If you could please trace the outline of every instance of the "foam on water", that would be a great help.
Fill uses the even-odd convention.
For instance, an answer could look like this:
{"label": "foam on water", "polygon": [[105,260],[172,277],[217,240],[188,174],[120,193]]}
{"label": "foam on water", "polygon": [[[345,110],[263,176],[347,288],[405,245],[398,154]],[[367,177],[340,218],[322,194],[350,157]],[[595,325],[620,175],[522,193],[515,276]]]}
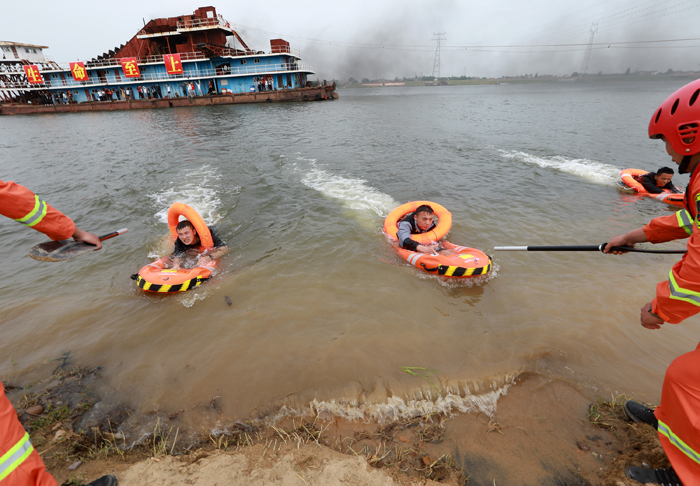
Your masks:
{"label": "foam on water", "polygon": [[183,304],[183,306],[189,308],[193,306],[197,301],[203,301],[214,293],[209,289],[194,289],[188,292],[179,293],[178,298],[179,302]]}
{"label": "foam on water", "polygon": [[364,422],[375,421],[381,423],[400,421],[433,414],[451,415],[455,413],[483,413],[492,418],[496,411],[498,399],[507,393],[521,372],[514,371],[483,378],[479,380],[466,382],[454,382],[449,386],[433,384],[417,388],[400,396],[391,396],[380,402],[371,400],[361,394],[354,397],[321,400],[314,398],[304,407],[297,407],[288,404],[281,407],[278,413],[269,418],[274,422],[288,417],[313,417],[328,421],[338,418],[350,421],[360,421]]}
{"label": "foam on water", "polygon": [[433,414],[443,414],[450,415],[457,411],[464,413],[475,413],[482,412],[491,418],[495,413],[498,398],[506,393],[510,384],[500,389],[479,395],[462,396],[454,394],[447,394],[434,400],[405,400],[399,397],[389,397],[385,403],[379,404],[352,404],[337,402],[336,400],[324,401],[313,400],[310,404],[310,410],[321,419],[328,420],[335,418],[340,418],[351,421],[376,421],[381,423],[411,419],[420,416],[427,416]]}
{"label": "foam on water", "polygon": [[498,152],[501,157],[507,159],[511,159],[529,164],[536,165],[540,167],[553,169],[572,174],[590,181],[596,183],[607,185],[615,185],[619,179],[619,174],[622,169],[618,167],[589,159],[577,159],[560,156],[554,156],[548,157],[529,154],[524,152],[503,150],[499,149]]}
{"label": "foam on water", "polygon": [[366,180],[335,175],[323,169],[318,167],[315,160],[298,156],[295,160],[307,162],[310,167],[308,170],[300,169],[296,165],[295,170],[303,170],[304,174],[301,181],[304,185],[317,191],[326,196],[337,200],[344,206],[358,213],[365,213],[372,212],[384,219],[394,208],[401,205],[390,196],[369,185]]}
{"label": "foam on water", "polygon": [[[155,218],[159,221],[167,224],[167,213],[170,206],[176,202],[188,204],[196,210],[208,225],[217,224],[223,217],[220,212],[221,202],[218,190],[219,186],[218,181],[221,177],[216,170],[208,165],[204,165],[196,169],[187,171],[176,176],[167,189],[149,196],[153,201],[156,209]],[[234,188],[226,192],[237,192],[240,188]]]}
{"label": "foam on water", "polygon": [[365,422],[374,421],[382,423],[405,420],[433,414],[440,414],[451,415],[457,412],[464,413],[484,413],[491,418],[496,412],[498,399],[507,393],[508,389],[514,384],[513,376],[507,382],[495,389],[476,394],[461,394],[457,392],[446,392],[431,398],[429,393],[418,393],[419,397],[415,398],[394,396],[387,398],[383,403],[367,403],[357,399],[339,399],[323,400],[313,399],[308,406],[302,409],[286,406],[281,407],[280,412],[271,420],[275,421],[287,417],[305,417],[312,416],[324,420],[332,420],[338,418],[350,421],[360,421]]}

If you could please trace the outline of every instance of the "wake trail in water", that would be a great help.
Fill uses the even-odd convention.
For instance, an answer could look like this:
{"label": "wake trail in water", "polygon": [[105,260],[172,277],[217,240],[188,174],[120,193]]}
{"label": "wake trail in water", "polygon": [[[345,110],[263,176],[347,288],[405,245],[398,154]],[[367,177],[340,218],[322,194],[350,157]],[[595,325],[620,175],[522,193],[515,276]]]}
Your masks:
{"label": "wake trail in water", "polygon": [[498,153],[503,158],[538,166],[544,168],[552,169],[575,175],[595,183],[607,185],[615,185],[619,179],[619,174],[622,169],[612,165],[588,159],[578,159],[561,156],[538,156],[519,151],[510,151],[499,149]]}
{"label": "wake trail in water", "polygon": [[178,175],[168,188],[160,192],[147,195],[153,200],[156,211],[154,218],[160,222],[167,224],[167,213],[170,206],[176,202],[184,203],[193,207],[208,225],[216,224],[224,217],[220,214],[221,202],[218,181],[221,177],[216,170],[207,164],[197,169],[186,171]]}
{"label": "wake trail in water", "polygon": [[295,163],[295,170],[300,170],[304,172],[301,180],[302,184],[319,192],[325,196],[337,200],[344,206],[358,213],[373,213],[384,218],[395,208],[400,205],[390,196],[383,193],[370,185],[367,180],[339,175],[335,175],[317,166],[316,161],[299,156],[295,159],[301,162],[301,165],[309,165],[309,170],[299,167],[300,163]]}

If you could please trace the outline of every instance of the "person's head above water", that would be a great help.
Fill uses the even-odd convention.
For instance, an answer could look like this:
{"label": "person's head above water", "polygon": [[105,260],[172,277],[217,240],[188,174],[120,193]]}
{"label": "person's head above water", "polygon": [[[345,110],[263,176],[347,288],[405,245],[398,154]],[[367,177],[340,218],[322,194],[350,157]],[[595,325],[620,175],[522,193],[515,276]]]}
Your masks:
{"label": "person's head above water", "polygon": [[178,223],[176,227],[176,231],[179,239],[186,245],[191,245],[195,244],[199,242],[199,238],[195,229],[192,223],[188,220],[183,220]]}
{"label": "person's head above water", "polygon": [[662,187],[671,182],[674,172],[673,168],[666,167],[662,167],[656,172],[655,179],[657,187]]}
{"label": "person's head above water", "polygon": [[434,221],[434,212],[432,208],[428,205],[421,205],[415,210],[414,215],[414,219],[418,228],[424,231],[428,230]]}

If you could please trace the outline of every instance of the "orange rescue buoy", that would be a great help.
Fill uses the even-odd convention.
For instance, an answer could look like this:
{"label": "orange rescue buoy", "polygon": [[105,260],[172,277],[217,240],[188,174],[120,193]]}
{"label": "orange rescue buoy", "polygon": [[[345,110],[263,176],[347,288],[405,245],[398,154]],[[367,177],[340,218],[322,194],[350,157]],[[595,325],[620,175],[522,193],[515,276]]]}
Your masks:
{"label": "orange rescue buoy", "polygon": [[450,212],[441,205],[428,201],[414,201],[402,205],[392,211],[385,220],[383,232],[393,239],[397,241],[398,222],[408,214],[415,211],[421,205],[429,205],[433,210],[438,219],[438,223],[434,229],[428,232],[420,234],[412,235],[411,239],[420,243],[436,242],[445,237],[451,228],[452,222],[452,216]]}
{"label": "orange rescue buoy", "polygon": [[189,205],[182,203],[175,203],[168,209],[168,225],[173,240],[177,238],[177,233],[176,229],[180,216],[184,217],[192,223],[200,239],[200,243],[204,249],[209,249],[213,248],[213,240],[210,232],[206,224],[199,214]]}

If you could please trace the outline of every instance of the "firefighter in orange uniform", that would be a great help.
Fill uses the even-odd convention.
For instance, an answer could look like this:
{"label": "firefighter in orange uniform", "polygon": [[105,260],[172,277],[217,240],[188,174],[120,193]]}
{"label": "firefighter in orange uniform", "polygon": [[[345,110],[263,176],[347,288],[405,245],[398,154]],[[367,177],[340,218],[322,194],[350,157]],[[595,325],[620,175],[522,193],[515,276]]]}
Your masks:
{"label": "firefighter in orange uniform", "polygon": [[103,246],[97,236],[77,228],[71,219],[49,205],[27,188],[11,181],[7,182],[0,180],[0,214],[45,234],[53,240],[64,240],[72,237],[77,241],[83,241],[97,246],[99,250]]}
{"label": "firefighter in orange uniform", "polygon": [[[20,423],[15,412],[0,382],[0,486],[56,486],[56,481],[45,469],[45,465],[31,444],[28,434]],[[72,236],[76,241],[84,241],[102,247],[97,235],[83,231],[76,227],[72,220],[46,203],[28,189],[13,182],[0,181],[0,214],[43,233],[55,240],[67,239]],[[92,482],[89,486],[114,486],[118,483],[114,476],[106,475]]]}
{"label": "firefighter in orange uniform", "polygon": [[[658,329],[665,323],[677,324],[700,312],[700,168],[700,79],[681,88],[664,101],[654,113],[649,124],[649,137],[664,140],[669,155],[679,166],[679,173],[691,173],[690,181],[685,193],[685,208],[674,214],[653,219],[649,224],[612,239],[604,250],[607,254],[612,246],[633,246],[638,242],[659,243],[688,237],[687,252],[672,268],[668,279],[657,285],[655,298],[641,308],[641,325],[648,329]],[[632,400],[625,404],[625,412],[631,420],[650,424],[658,430],[660,440],[673,469],[655,470],[632,467],[627,468],[627,476],[640,482],[690,486],[700,484],[700,344],[696,349],[675,359],[667,370],[663,385],[660,405],[654,411]]]}

